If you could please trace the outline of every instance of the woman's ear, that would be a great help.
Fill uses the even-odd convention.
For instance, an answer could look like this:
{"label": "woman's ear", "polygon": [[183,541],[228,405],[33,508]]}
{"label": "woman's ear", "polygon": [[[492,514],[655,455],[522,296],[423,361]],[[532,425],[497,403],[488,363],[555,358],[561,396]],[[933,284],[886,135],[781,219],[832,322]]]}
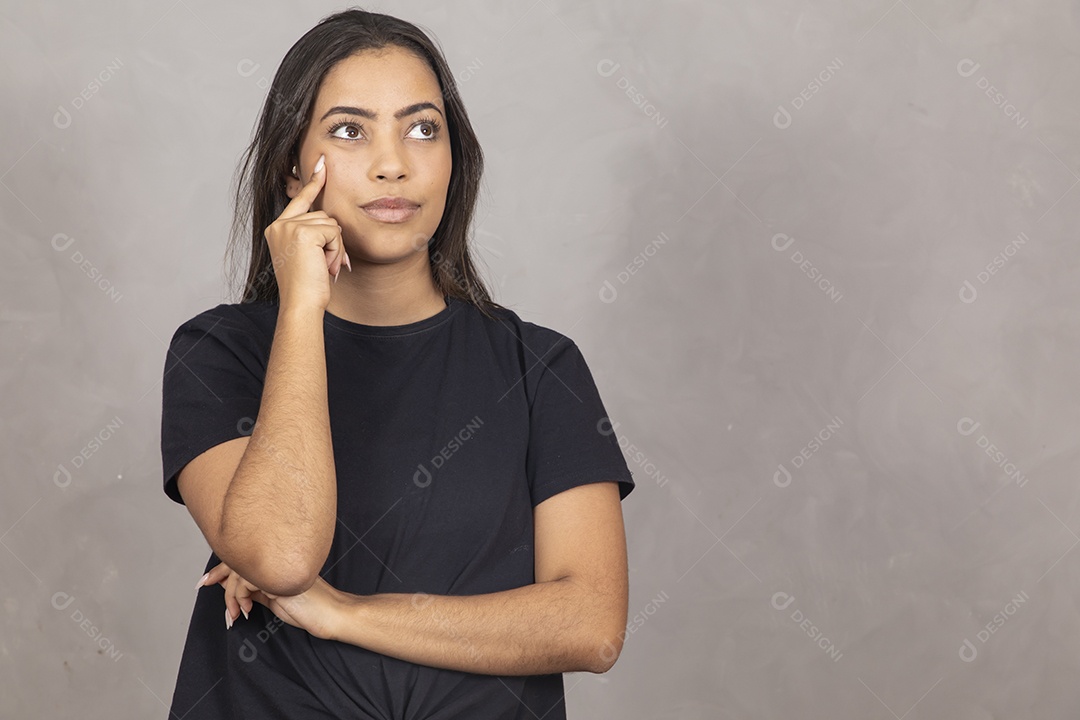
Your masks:
{"label": "woman's ear", "polygon": [[298,168],[295,164],[291,166],[290,175],[287,176],[285,184],[286,188],[286,193],[289,198],[294,198],[301,188],[302,184],[299,179],[298,174]]}

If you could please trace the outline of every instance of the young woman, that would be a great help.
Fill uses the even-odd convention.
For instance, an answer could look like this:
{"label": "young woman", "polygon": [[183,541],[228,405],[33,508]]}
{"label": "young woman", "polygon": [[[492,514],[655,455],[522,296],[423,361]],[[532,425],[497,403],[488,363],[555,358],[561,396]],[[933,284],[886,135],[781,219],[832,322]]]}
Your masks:
{"label": "young woman", "polygon": [[573,340],[493,302],[474,268],[467,239],[482,172],[482,154],[448,66],[433,42],[416,26],[392,17],[351,9],[326,18],[289,49],[274,79],[237,186],[237,224],[250,238],[250,263],[242,301],[204,310],[175,330],[164,368],[162,434],[164,492],[187,507],[212,550],[194,607],[170,710],[177,718],[212,718],[534,718],[565,719],[562,672],[606,672],[621,652],[627,613],[627,562],[621,502],[635,486],[588,367]]}

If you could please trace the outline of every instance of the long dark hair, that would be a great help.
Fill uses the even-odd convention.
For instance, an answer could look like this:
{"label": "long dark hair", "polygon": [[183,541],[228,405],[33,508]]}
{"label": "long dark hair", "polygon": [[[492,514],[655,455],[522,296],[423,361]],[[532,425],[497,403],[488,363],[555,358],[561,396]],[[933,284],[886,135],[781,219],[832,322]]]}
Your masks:
{"label": "long dark hair", "polygon": [[246,248],[246,238],[251,238],[247,275],[240,303],[280,299],[271,255],[263,233],[290,201],[283,180],[298,157],[299,144],[306,130],[320,84],[333,65],[359,52],[396,46],[411,52],[428,64],[438,78],[446,111],[447,130],[452,150],[452,168],[443,218],[428,244],[429,262],[434,283],[443,293],[473,304],[488,317],[495,318],[490,309],[504,307],[493,300],[475,268],[468,243],[468,234],[478,197],[483,169],[483,153],[440,47],[415,25],[388,15],[351,8],[323,18],[289,49],[273,79],[252,141],[245,152],[236,181],[234,215],[227,251],[229,258]]}

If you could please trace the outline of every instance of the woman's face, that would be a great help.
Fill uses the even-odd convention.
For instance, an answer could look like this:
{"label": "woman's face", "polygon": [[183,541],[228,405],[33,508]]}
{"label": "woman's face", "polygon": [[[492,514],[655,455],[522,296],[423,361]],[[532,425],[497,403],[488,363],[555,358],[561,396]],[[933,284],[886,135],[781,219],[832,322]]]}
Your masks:
{"label": "woman's face", "polygon": [[[287,194],[291,199],[308,180],[320,155],[326,154],[326,181],[310,210],[323,210],[341,225],[343,241],[353,261],[392,263],[406,258],[413,252],[426,250],[426,244],[439,225],[444,212],[452,168],[451,151],[444,106],[437,78],[425,62],[395,45],[380,51],[365,51],[340,61],[327,73],[319,89],[308,125],[301,142],[298,169],[301,177],[287,179]],[[386,196],[406,198],[420,207],[407,220],[394,223],[371,216],[361,206]]]}

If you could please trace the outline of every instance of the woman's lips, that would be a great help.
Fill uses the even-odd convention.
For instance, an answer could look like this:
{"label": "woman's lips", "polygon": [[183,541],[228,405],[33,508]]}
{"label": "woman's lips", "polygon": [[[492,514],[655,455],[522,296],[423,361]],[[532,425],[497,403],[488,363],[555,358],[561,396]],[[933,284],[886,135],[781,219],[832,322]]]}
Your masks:
{"label": "woman's lips", "polygon": [[386,223],[400,223],[405,222],[412,218],[419,210],[419,206],[414,206],[399,208],[377,207],[365,207],[361,206],[361,210],[365,212],[368,216],[378,221]]}

